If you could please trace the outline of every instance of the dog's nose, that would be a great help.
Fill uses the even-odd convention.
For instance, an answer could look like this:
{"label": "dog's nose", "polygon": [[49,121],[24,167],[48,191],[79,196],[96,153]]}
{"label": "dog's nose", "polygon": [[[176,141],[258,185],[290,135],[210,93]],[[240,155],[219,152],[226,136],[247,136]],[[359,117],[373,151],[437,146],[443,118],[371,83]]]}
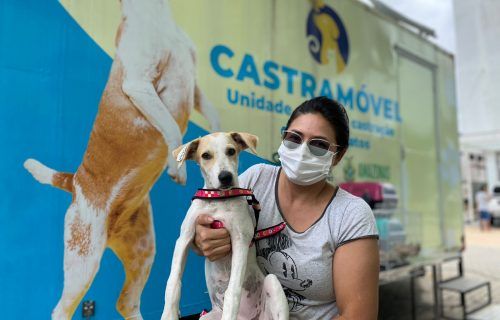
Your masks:
{"label": "dog's nose", "polygon": [[233,174],[227,171],[221,171],[218,176],[219,181],[220,181],[222,186],[227,186],[231,185],[233,178]]}

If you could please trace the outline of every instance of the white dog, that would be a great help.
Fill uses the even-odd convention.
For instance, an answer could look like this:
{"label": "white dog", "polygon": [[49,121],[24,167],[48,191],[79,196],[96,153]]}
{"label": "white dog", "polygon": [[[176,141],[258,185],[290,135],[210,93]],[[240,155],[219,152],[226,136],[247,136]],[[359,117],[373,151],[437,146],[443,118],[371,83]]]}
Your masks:
{"label": "white dog", "polygon": [[52,319],[71,319],[78,305],[90,286],[99,268],[102,255],[106,247],[110,247],[122,262],[126,273],[126,279],[116,306],[120,314],[127,319],[142,319],[140,311],[140,298],[154,259],[155,251],[155,237],[149,195],[149,191],[168,163],[168,174],[177,182],[184,183],[186,179],[185,166],[178,167],[170,151],[180,146],[193,108],[202,113],[216,130],[219,126],[217,112],[197,88],[195,72],[195,50],[189,38],[175,25],[168,3],[164,0],[122,0],[122,20],[116,36],[117,51],[101,101],[83,160],[75,174],[57,172],[32,159],[26,161],[25,166],[37,180],[71,192],[74,196],[65,216],[64,243],[64,286],[61,298],[52,314]]}
{"label": "white dog", "polygon": [[[207,285],[213,309],[207,314],[200,318],[204,320],[234,320],[238,319],[283,320],[288,319],[288,304],[283,290],[279,281],[275,275],[264,276],[257,264],[255,245],[250,245],[254,236],[254,222],[245,197],[234,197],[225,199],[210,200],[194,199],[181,226],[180,236],[177,240],[173,257],[170,276],[167,282],[162,320],[178,319],[181,280],[189,247],[195,236],[195,220],[200,213],[208,214],[216,220],[221,221],[230,234],[233,254],[213,262],[206,260],[205,271]],[[190,142],[173,151],[181,166],[188,159],[192,159],[199,163],[205,183],[204,188],[225,190],[229,193],[238,192],[238,153],[247,148],[255,152],[257,137],[249,133],[214,133]]]}

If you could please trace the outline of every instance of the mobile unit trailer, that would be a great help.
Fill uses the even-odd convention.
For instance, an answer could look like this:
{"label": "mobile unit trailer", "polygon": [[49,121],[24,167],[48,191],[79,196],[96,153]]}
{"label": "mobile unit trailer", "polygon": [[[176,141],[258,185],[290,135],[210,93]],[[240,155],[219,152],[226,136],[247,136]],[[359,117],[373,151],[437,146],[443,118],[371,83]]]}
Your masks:
{"label": "mobile unit trailer", "polygon": [[[400,222],[406,242],[419,245],[419,255],[440,255],[460,248],[463,235],[453,57],[394,18],[362,2],[351,0],[319,1],[289,0],[225,1],[171,0],[172,18],[194,44],[197,58],[197,84],[215,107],[222,131],[246,131],[259,136],[258,157],[246,153],[241,156],[241,171],[258,162],[276,162],[281,130],[294,108],[306,99],[321,95],[335,98],[345,106],[350,117],[351,131],[350,148],[342,162],[333,170],[331,180],[335,182],[375,182],[392,185],[399,199],[392,217]],[[32,319],[49,316],[62,292],[64,213],[71,199],[63,192],[37,184],[21,165],[26,158],[33,157],[61,171],[74,172],[80,163],[115,53],[115,36],[121,20],[121,5],[128,1],[76,0],[46,1],[2,1],[0,78],[3,84],[0,96],[4,112],[0,126],[3,155],[0,187],[4,196],[0,204],[0,236],[3,253],[0,262],[0,299],[4,318]],[[197,167],[190,162],[186,187],[178,185],[163,174],[151,191],[157,254],[141,298],[141,310],[145,319],[159,319],[163,306],[164,291],[176,237],[192,195],[203,184]],[[95,319],[119,319],[115,306],[124,278],[120,262],[109,249],[104,255],[97,275],[83,300],[95,301]],[[203,274],[203,259],[190,254],[184,278],[181,311],[183,315],[195,314],[210,305]],[[183,141],[188,141],[208,132],[210,123],[199,114],[193,111]]]}

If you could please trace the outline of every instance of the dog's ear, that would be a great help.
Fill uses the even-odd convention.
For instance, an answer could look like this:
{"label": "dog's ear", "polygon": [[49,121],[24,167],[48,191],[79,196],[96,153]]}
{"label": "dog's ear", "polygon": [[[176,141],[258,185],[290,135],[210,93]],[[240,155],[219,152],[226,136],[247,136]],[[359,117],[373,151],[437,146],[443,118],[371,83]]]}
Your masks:
{"label": "dog's ear", "polygon": [[252,153],[257,154],[256,149],[258,141],[258,137],[255,135],[247,133],[241,132],[231,132],[230,135],[233,140],[238,144],[241,150],[244,150],[248,148]]}
{"label": "dog's ear", "polygon": [[174,158],[177,162],[178,163],[178,167],[181,167],[183,163],[187,160],[193,159],[198,147],[199,143],[199,138],[180,146],[173,151],[172,154]]}

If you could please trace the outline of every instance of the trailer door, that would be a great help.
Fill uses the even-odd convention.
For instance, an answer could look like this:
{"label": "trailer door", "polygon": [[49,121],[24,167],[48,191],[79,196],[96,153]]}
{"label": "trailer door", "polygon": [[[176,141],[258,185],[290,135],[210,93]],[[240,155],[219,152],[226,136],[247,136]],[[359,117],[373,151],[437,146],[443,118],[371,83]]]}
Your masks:
{"label": "trailer door", "polygon": [[423,252],[438,248],[442,245],[441,232],[442,218],[440,204],[440,189],[438,175],[438,130],[436,116],[435,66],[410,52],[397,47],[396,51],[398,55],[398,97],[400,104],[402,119],[400,134],[401,150],[401,204],[403,211],[405,224],[410,241],[417,241],[421,243]]}

